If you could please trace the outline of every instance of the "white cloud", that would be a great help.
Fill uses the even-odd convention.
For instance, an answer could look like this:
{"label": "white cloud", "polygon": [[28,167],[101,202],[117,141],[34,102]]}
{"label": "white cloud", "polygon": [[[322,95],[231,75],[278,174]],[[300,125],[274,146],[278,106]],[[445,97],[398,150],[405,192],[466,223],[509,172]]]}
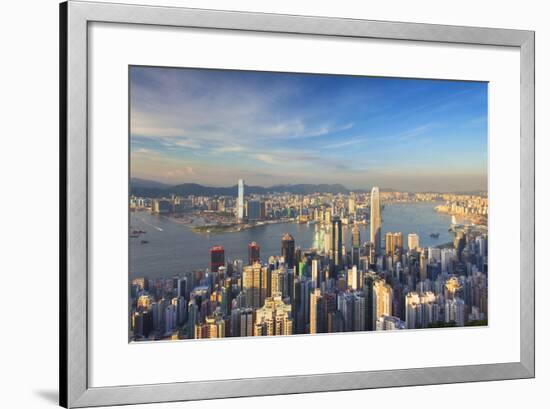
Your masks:
{"label": "white cloud", "polygon": [[180,138],[175,138],[171,139],[165,139],[162,141],[163,145],[170,147],[178,147],[196,149],[200,149],[201,145],[198,141],[190,139]]}
{"label": "white cloud", "polygon": [[256,159],[269,164],[276,164],[277,162],[275,158],[271,155],[262,153],[261,153],[253,155],[253,157]]}
{"label": "white cloud", "polygon": [[213,149],[213,153],[221,153],[219,154],[227,153],[231,153],[242,152],[246,151],[246,147],[235,145],[231,145],[233,146],[222,146],[218,148]]}
{"label": "white cloud", "polygon": [[191,166],[187,166],[185,167],[179,168],[172,170],[170,170],[166,172],[166,176],[171,177],[179,177],[192,175],[196,174]]}

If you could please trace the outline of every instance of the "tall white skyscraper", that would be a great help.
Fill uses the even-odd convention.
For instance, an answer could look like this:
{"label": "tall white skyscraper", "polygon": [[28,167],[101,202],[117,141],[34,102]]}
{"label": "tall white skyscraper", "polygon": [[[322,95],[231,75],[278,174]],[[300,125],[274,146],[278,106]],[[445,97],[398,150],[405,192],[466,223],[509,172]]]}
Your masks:
{"label": "tall white skyscraper", "polygon": [[371,193],[371,199],[370,222],[370,241],[373,243],[376,255],[379,255],[381,251],[381,217],[380,204],[379,187],[373,187]]}
{"label": "tall white skyscraper", "polygon": [[238,183],[238,195],[237,212],[237,216],[239,221],[242,221],[244,217],[244,180],[239,178]]}

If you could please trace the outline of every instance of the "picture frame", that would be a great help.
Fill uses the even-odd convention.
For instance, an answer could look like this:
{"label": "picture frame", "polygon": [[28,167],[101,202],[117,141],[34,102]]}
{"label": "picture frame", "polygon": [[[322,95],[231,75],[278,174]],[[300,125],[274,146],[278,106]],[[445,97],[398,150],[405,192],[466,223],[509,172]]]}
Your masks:
{"label": "picture frame", "polygon": [[[532,31],[409,23],[282,15],[131,5],[69,1],[60,5],[60,246],[60,404],[65,407],[79,407],[209,399],[422,385],[530,378],[535,377],[534,298],[535,182],[534,174],[535,140],[534,131],[535,35]],[[89,248],[89,165],[88,56],[89,48],[88,25],[93,22],[118,23],[136,25],[180,27],[268,33],[295,34],[362,39],[407,40],[434,43],[499,46],[518,49],[520,53],[520,164],[521,168],[520,221],[520,357],[518,361],[489,364],[416,368],[393,370],[366,371],[258,378],[98,387],[91,387],[89,381]]]}

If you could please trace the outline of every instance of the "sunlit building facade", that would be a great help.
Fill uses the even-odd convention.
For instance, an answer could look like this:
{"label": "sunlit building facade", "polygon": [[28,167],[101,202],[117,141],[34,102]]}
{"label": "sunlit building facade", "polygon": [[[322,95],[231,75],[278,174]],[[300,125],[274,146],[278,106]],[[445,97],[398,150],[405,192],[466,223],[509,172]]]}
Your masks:
{"label": "sunlit building facade", "polygon": [[239,178],[238,183],[238,188],[237,209],[237,217],[239,222],[243,220],[244,218],[244,180]]}
{"label": "sunlit building facade", "polygon": [[380,204],[380,195],[378,187],[373,187],[371,193],[370,202],[371,200],[370,219],[370,240],[374,246],[375,254],[378,255],[381,253],[381,240],[382,230],[381,232],[382,222]]}

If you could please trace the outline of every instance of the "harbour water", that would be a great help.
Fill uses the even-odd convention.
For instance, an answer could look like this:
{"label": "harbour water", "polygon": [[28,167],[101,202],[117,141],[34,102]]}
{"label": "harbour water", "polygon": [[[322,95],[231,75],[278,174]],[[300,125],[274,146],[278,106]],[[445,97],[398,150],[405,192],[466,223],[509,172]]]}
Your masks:
{"label": "harbour water", "polygon": [[[281,235],[288,233],[295,237],[296,247],[311,248],[319,238],[319,226],[312,224],[283,223],[266,225],[238,232],[212,235],[194,233],[187,225],[164,216],[152,215],[145,212],[131,212],[130,223],[132,229],[147,231],[138,238],[130,238],[130,279],[145,276],[152,278],[170,276],[174,274],[207,268],[209,261],[209,249],[213,246],[219,245],[224,247],[226,260],[247,259],[247,244],[254,241],[260,245],[262,261],[266,261],[269,256],[280,254]],[[434,207],[441,203],[431,202],[387,204],[382,213],[382,238],[386,232],[402,232],[405,248],[408,233],[418,233],[421,247],[435,246],[449,242],[454,238],[448,230],[451,222],[450,216],[435,212]],[[360,234],[362,243],[369,239],[369,225],[360,225]],[[343,227],[344,245],[349,246],[351,242],[351,228]],[[431,237],[432,232],[439,237]]]}

